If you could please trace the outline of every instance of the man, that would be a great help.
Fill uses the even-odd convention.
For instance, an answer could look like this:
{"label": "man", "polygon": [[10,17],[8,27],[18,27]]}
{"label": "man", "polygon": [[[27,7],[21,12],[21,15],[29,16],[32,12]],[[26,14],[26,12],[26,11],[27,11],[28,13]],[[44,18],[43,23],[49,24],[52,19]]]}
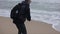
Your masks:
{"label": "man", "polygon": [[18,30],[18,34],[27,34],[26,28],[24,23],[26,19],[29,21],[31,21],[30,10],[29,6],[30,2],[30,0],[26,0],[21,3],[18,3],[11,11],[10,17],[13,19],[13,23],[17,26]]}

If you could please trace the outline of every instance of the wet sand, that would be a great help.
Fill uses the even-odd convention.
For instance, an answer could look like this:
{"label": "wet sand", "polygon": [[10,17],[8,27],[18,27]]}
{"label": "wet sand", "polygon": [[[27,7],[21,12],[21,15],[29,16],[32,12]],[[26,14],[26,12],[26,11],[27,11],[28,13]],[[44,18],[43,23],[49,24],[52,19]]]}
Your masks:
{"label": "wet sand", "polygon": [[[32,20],[31,22],[27,21],[25,23],[27,31],[28,34],[60,34],[60,32],[59,32],[55,30],[51,27],[52,25],[46,23],[39,21],[41,22]],[[15,24],[12,23],[12,19],[11,19],[7,17],[8,18],[4,17],[0,17],[0,34],[18,34],[18,30],[15,25]]]}

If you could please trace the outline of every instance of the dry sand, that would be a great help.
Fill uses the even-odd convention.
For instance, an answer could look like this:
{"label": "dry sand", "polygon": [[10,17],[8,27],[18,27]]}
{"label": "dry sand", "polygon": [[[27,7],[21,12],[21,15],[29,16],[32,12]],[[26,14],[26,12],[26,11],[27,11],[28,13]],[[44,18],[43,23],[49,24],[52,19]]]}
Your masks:
{"label": "dry sand", "polygon": [[[25,24],[27,29],[27,33],[30,34],[60,34],[60,32],[56,31],[51,27],[52,25],[42,22],[40,22],[32,20],[31,22],[26,21]],[[12,19],[4,17],[0,17],[0,34],[17,34],[18,33],[18,29],[16,28],[15,24],[12,23]]]}

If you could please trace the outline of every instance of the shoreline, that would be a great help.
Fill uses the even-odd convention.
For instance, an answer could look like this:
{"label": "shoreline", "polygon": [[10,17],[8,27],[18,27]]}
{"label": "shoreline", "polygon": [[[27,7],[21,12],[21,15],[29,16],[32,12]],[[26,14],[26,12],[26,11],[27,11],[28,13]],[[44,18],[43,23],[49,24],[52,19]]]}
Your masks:
{"label": "shoreline", "polygon": [[[39,21],[41,22],[32,20],[31,22],[27,21],[25,23],[27,31],[28,34],[60,34],[60,32],[57,31],[52,28],[52,25],[46,23]],[[15,24],[12,23],[12,19],[4,17],[0,17],[0,34],[17,34],[18,33],[18,29],[16,28]]]}

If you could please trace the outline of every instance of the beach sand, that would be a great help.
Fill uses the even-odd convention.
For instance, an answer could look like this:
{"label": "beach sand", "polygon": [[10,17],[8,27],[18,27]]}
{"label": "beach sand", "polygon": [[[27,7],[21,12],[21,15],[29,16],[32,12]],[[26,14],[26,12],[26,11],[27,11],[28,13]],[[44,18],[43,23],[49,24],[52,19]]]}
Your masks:
{"label": "beach sand", "polygon": [[[49,24],[39,21],[41,22],[32,20],[31,22],[27,21],[25,23],[27,31],[28,34],[60,34],[60,32],[57,31],[53,29],[51,24]],[[0,34],[18,34],[18,29],[16,27],[14,23],[12,23],[12,19],[11,19],[7,17],[0,17]]]}

